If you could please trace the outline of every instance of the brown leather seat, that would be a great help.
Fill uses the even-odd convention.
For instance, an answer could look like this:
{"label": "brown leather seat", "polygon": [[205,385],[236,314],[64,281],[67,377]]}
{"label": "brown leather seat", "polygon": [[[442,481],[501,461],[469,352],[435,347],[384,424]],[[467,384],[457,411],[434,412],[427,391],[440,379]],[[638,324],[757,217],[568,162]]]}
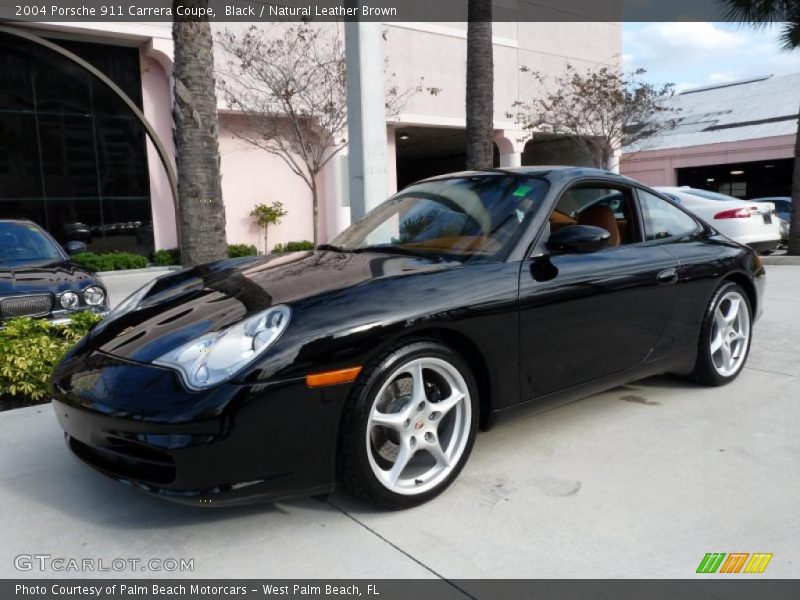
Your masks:
{"label": "brown leather seat", "polygon": [[610,208],[604,205],[596,205],[588,208],[579,214],[578,225],[587,225],[599,227],[607,230],[612,235],[608,246],[620,246],[621,238],[617,222],[613,212]]}

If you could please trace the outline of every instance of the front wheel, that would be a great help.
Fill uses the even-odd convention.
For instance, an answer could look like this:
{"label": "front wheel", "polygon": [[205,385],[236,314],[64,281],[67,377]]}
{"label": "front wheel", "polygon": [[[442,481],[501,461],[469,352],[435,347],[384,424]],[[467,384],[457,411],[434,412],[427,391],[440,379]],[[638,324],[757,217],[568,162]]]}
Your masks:
{"label": "front wheel", "polygon": [[448,347],[433,341],[422,340],[406,344],[385,353],[367,372],[363,381],[355,390],[345,417],[340,455],[340,471],[348,487],[359,497],[371,503],[394,508],[408,507],[427,501],[444,491],[463,468],[473,446],[477,428],[478,414],[477,391],[474,379],[465,361]]}
{"label": "front wheel", "polygon": [[707,385],[720,386],[734,380],[739,374],[744,366],[750,349],[752,324],[752,312],[747,294],[741,286],[732,282],[725,282],[716,290],[706,312],[700,334],[697,360],[691,378]]}

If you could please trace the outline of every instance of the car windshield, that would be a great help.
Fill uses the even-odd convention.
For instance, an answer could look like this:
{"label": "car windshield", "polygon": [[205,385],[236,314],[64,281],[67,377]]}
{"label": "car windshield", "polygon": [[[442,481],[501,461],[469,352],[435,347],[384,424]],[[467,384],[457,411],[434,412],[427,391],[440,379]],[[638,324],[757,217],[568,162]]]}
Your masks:
{"label": "car windshield", "polygon": [[0,222],[0,265],[17,264],[45,261],[62,258],[63,256],[59,249],[39,227],[31,223],[11,222]]}
{"label": "car windshield", "polygon": [[380,251],[427,256],[440,256],[463,261],[500,260],[526,227],[530,217],[540,205],[549,185],[544,179],[517,176],[500,173],[488,173],[477,175],[430,181],[408,187],[371,211],[364,217],[336,237],[328,247],[346,251]]}
{"label": "car windshield", "polygon": [[728,201],[735,200],[742,201],[742,199],[706,190],[692,188],[680,190],[686,193],[703,198],[711,200],[720,201]]}

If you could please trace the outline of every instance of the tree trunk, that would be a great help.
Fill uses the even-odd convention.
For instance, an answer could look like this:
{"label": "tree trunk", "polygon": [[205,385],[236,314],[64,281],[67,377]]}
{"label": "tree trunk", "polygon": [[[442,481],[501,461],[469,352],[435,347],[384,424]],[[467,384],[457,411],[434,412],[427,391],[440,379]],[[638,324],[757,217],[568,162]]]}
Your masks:
{"label": "tree trunk", "polygon": [[[192,266],[227,258],[224,205],[222,199],[218,137],[217,104],[213,72],[214,66],[212,33],[207,18],[194,18],[173,22],[174,60],[174,103],[173,112],[179,199],[180,245],[182,264]],[[173,13],[178,6],[208,8],[208,0],[182,0],[173,2]]]}
{"label": "tree trunk", "polygon": [[312,177],[312,185],[310,186],[312,195],[313,221],[313,241],[316,246],[319,242],[319,209],[318,205],[319,201],[318,189],[317,188],[316,179]]}
{"label": "tree trunk", "polygon": [[268,243],[268,225],[263,226],[265,230],[264,239],[265,243],[264,248],[264,253],[265,255],[269,254]]}
{"label": "tree trunk", "polygon": [[468,7],[466,98],[466,168],[470,170],[488,169],[493,167],[493,54],[492,31],[492,0],[469,0]]}
{"label": "tree trunk", "polygon": [[795,148],[792,185],[791,192],[792,200],[791,205],[790,228],[787,254],[791,255],[800,256],[800,114],[798,120],[798,127]]}

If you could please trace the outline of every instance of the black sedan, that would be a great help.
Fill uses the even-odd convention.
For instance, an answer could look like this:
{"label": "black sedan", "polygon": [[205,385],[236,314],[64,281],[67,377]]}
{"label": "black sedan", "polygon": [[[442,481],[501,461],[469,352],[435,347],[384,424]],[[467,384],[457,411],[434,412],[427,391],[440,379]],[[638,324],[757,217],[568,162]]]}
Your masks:
{"label": "black sedan", "polygon": [[33,222],[25,220],[0,220],[0,322],[15,317],[45,317],[55,322],[67,322],[74,311],[87,310],[104,315],[108,308],[106,291],[101,281],[94,275],[71,261],[68,254],[86,251],[85,243],[77,241],[68,242],[65,251],[52,237]]}
{"label": "black sedan", "polygon": [[661,195],[629,179],[596,169],[545,167],[462,173],[430,179],[404,189],[317,251],[224,261],[164,276],[127,299],[62,361],[53,378],[54,409],[72,450],[84,462],[128,485],[180,502],[211,506],[328,493],[339,480],[365,500],[392,507],[411,506],[438,495],[456,478],[470,454],[477,430],[525,408],[541,409],[655,374],[676,373],[713,386],[735,380],[747,359],[753,323],[761,308],[765,272],[755,252],[721,235]]}

